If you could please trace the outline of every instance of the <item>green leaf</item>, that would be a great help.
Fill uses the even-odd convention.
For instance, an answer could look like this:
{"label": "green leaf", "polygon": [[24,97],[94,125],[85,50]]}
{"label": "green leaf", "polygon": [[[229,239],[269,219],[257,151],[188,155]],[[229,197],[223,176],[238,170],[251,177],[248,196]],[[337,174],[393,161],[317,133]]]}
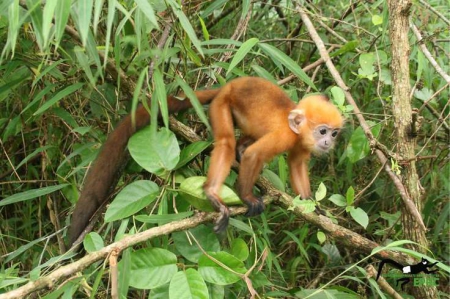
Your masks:
{"label": "green leaf", "polygon": [[202,248],[206,251],[211,252],[215,252],[220,250],[220,244],[215,233],[210,227],[204,225],[200,225],[197,227],[189,230],[189,232],[192,236],[188,234],[185,231],[172,233],[175,247],[180,253],[183,257],[190,261],[194,263],[198,262],[203,253],[197,244],[192,238],[195,238]]}
{"label": "green leaf", "polygon": [[208,299],[209,297],[208,289],[206,284],[202,277],[195,269],[190,268],[185,271],[180,271],[174,275],[170,283],[169,290],[169,298],[186,299],[191,299],[195,298],[204,299]]}
{"label": "green leaf", "polygon": [[184,80],[177,76],[175,80],[177,84],[181,87],[184,93],[188,99],[184,99],[186,100],[190,100],[193,107],[200,119],[206,126],[209,131],[211,131],[211,129],[208,118],[207,118],[205,113],[203,109],[203,105],[199,102],[197,97],[192,89]]}
{"label": "green leaf", "polygon": [[336,205],[342,207],[346,207],[347,205],[346,198],[343,196],[339,194],[334,194],[328,198],[328,199]]}
{"label": "green leaf", "polygon": [[18,0],[10,2],[8,6],[8,13],[7,18],[8,28],[7,32],[8,36],[6,44],[3,49],[1,55],[1,59],[10,51],[12,52],[12,56],[14,56],[18,33],[20,32],[22,23],[23,23],[23,18],[21,21],[20,16],[21,8]]}
{"label": "green leaf", "polygon": [[350,211],[350,214],[355,221],[363,227],[366,228],[369,222],[369,218],[366,212],[360,208],[357,208],[351,207],[349,213]]}
{"label": "green leaf", "polygon": [[52,193],[61,189],[69,185],[70,184],[62,184],[58,185],[46,187],[45,187],[38,189],[34,189],[15,194],[1,200],[0,203],[0,207],[5,205],[12,204],[27,200],[36,198]]}
{"label": "green leaf", "polygon": [[188,19],[184,13],[180,8],[178,3],[176,1],[172,0],[168,0],[168,2],[181,25],[181,26],[184,30],[199,53],[203,58],[204,56],[200,41],[199,41],[191,24]]}
{"label": "green leaf", "polygon": [[234,69],[239,62],[243,60],[250,50],[259,42],[259,38],[251,38],[242,44],[241,46],[234,56],[229,66],[226,76],[228,76],[230,72]]}
{"label": "green leaf", "polygon": [[41,5],[41,0],[26,0],[26,4],[33,26],[33,32],[35,36],[37,44],[41,50],[41,51],[45,52],[47,45],[45,45],[42,31],[43,23],[43,13]]}
{"label": "green leaf", "polygon": [[343,106],[345,103],[345,96],[344,92],[341,88],[337,86],[333,86],[330,91],[331,91],[332,96],[333,100],[334,103],[339,106]]}
{"label": "green leaf", "polygon": [[374,63],[376,62],[376,56],[372,53],[364,53],[359,56],[359,61],[361,68],[358,69],[358,75],[363,78],[366,78],[370,80],[374,80],[372,79],[378,75],[375,71]]}
{"label": "green leaf", "polygon": [[182,212],[175,214],[150,215],[138,215],[134,217],[137,221],[145,223],[149,223],[158,224],[160,225],[164,224],[183,219],[189,217],[193,215],[193,211],[190,211],[186,212]]}
{"label": "green leaf", "polygon": [[69,18],[70,12],[70,6],[72,1],[70,0],[56,0],[57,4],[55,12],[55,39],[57,48],[65,31],[65,27],[67,24]]}
{"label": "green leaf", "polygon": [[74,52],[75,54],[80,67],[81,67],[88,78],[89,79],[89,83],[93,86],[95,86],[96,80],[93,73],[92,74],[91,65],[91,61],[90,61],[88,56],[85,52],[85,49],[78,46],[77,46],[75,47],[74,48]]}
{"label": "green leaf", "polygon": [[354,40],[350,41],[345,44],[337,50],[329,54],[331,58],[341,55],[342,55],[349,52],[355,52],[355,49],[358,47],[359,43],[357,40]]}
{"label": "green leaf", "polygon": [[95,232],[92,232],[87,235],[86,236],[83,241],[83,245],[86,251],[89,253],[100,250],[101,249],[104,247],[104,242],[102,238],[99,234]]}
{"label": "green leaf", "polygon": [[325,198],[327,190],[325,185],[321,182],[315,194],[315,197],[316,201],[320,201]]}
{"label": "green leaf", "polygon": [[155,134],[152,134],[150,127],[146,127],[133,135],[128,142],[128,147],[131,155],[136,162],[142,167],[148,171],[162,177],[166,176],[168,172],[175,168],[179,160],[180,149],[175,135],[170,130],[163,128]]}
{"label": "green leaf", "polygon": [[159,27],[155,13],[150,1],[146,0],[135,0],[134,2],[136,3],[139,8],[143,13],[148,20],[149,20],[151,24],[155,26],[156,29],[159,29]]}
{"label": "green leaf", "polygon": [[[116,9],[115,9],[117,2],[116,0],[108,0],[107,19],[106,29],[107,28],[106,32],[105,49],[105,53],[110,53],[109,49],[111,45],[110,41],[111,37],[111,33],[113,29],[113,23],[115,19],[115,17]],[[108,59],[108,55],[104,56],[103,66],[106,67],[106,66]]]}
{"label": "green leaf", "polygon": [[235,257],[239,259],[241,261],[246,261],[249,256],[249,249],[246,242],[243,239],[239,238],[234,238],[231,244],[231,254]]}
{"label": "green leaf", "polygon": [[200,16],[198,16],[200,24],[201,24],[202,31],[204,39],[207,41],[210,39],[210,36],[205,23],[202,17]]}
{"label": "green leaf", "polygon": [[40,114],[44,112],[57,102],[62,99],[66,97],[79,89],[83,86],[84,86],[84,83],[75,83],[75,84],[68,86],[54,95],[54,96],[43,104],[33,115],[35,116]]}
{"label": "green leaf", "polygon": [[209,257],[205,255],[201,256],[198,263],[198,271],[206,281],[214,284],[223,285],[227,285],[232,284],[240,280],[240,276],[237,275],[218,264],[214,261],[210,259],[210,257],[234,271],[241,274],[245,274],[247,270],[244,265],[242,261],[238,260],[237,258],[226,252],[208,252]]}
{"label": "green leaf", "polygon": [[322,231],[318,231],[317,234],[317,238],[320,244],[323,244],[326,240],[326,236]]}
{"label": "green leaf", "polygon": [[271,45],[263,43],[259,43],[259,47],[273,60],[280,63],[287,68],[310,87],[317,91],[317,88],[311,80],[298,64],[283,52]]}
{"label": "green leaf", "polygon": [[127,296],[129,288],[130,281],[131,263],[131,256],[132,250],[131,248],[127,248],[122,252],[121,257],[121,258],[118,265],[119,271],[119,289],[120,297],[118,298],[127,298]]}
{"label": "green leaf", "polygon": [[167,97],[164,80],[161,72],[157,67],[154,71],[153,77],[152,77],[154,89],[153,98],[158,103],[160,108],[161,114],[164,124],[165,127],[168,128],[168,117],[169,111],[168,113]]}
{"label": "green leaf", "polygon": [[369,154],[370,150],[369,144],[366,136],[362,128],[358,127],[352,134],[347,146],[346,154],[352,164],[353,164],[360,160],[364,158]]}
{"label": "green leaf", "polygon": [[147,181],[141,180],[132,183],[124,188],[114,199],[110,205],[109,205],[105,214],[105,222],[109,222],[121,219],[126,218],[136,213],[142,209],[147,206],[156,199],[159,194],[159,187],[153,181]]}
{"label": "green leaf", "polygon": [[383,17],[379,15],[376,14],[372,16],[372,23],[376,26],[383,24]]}
{"label": "green leaf", "polygon": [[[34,87],[45,75],[49,74],[54,78],[61,81],[65,78],[58,68],[62,63],[66,62],[66,59],[60,59],[60,60],[53,62],[49,65],[43,66],[43,69],[40,70],[39,74],[37,74],[33,81],[32,86]],[[45,87],[52,86],[56,86],[56,84],[49,84]],[[42,84],[47,84],[46,80],[42,80]],[[29,107],[32,104],[28,104]],[[25,111],[21,111],[22,114]]]}
{"label": "green leaf", "polygon": [[[186,179],[180,184],[179,191],[181,196],[198,210],[210,212],[214,211],[210,201],[207,198],[203,190],[203,186],[206,181],[206,177],[195,176]],[[223,185],[219,194],[221,198],[227,206],[234,205],[242,205],[242,202],[235,192],[228,187]]]}
{"label": "green leaf", "polygon": [[53,21],[54,14],[59,0],[47,0],[44,7],[43,12],[42,31],[44,44],[46,45],[49,43],[51,31],[52,31]]}
{"label": "green leaf", "polygon": [[264,168],[261,174],[261,176],[267,179],[275,188],[284,192],[285,190],[285,185],[277,174],[269,169],[265,168]]}
{"label": "green leaf", "polygon": [[170,281],[177,271],[177,259],[174,253],[167,250],[159,248],[144,248],[131,253],[131,261],[130,278],[129,282],[132,287],[139,289],[152,289],[166,284]]}
{"label": "green leaf", "polygon": [[313,200],[307,199],[300,199],[300,197],[298,195],[293,201],[293,206],[289,207],[288,210],[292,210],[297,207],[303,212],[301,213],[309,213],[314,212],[316,208],[316,204]]}
{"label": "green leaf", "polygon": [[176,167],[176,169],[180,169],[211,145],[211,142],[207,141],[199,141],[190,144],[185,148],[181,151],[180,158],[180,159]]}
{"label": "green leaf", "polygon": [[90,26],[93,7],[93,0],[79,0],[74,4],[76,7],[76,11],[72,13],[77,15],[77,17],[73,19],[78,21],[78,28],[83,46],[86,46],[87,40],[89,33]]}
{"label": "green leaf", "polygon": [[19,168],[26,163],[31,159],[37,155],[38,154],[47,150],[51,148],[54,148],[54,146],[46,145],[48,146],[45,146],[38,148],[31,153],[22,160],[15,168],[17,169]]}
{"label": "green leaf", "polygon": [[354,190],[352,186],[351,186],[347,189],[346,196],[347,206],[352,206],[354,202],[354,198],[355,194]]}

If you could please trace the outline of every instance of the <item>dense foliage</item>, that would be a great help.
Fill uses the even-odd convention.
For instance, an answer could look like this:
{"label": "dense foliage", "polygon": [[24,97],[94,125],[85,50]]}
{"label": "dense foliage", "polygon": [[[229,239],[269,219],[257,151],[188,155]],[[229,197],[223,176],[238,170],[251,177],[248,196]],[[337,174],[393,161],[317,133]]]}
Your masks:
{"label": "dense foliage", "polygon": [[[174,232],[170,230],[170,224],[192,216],[194,208],[184,199],[191,197],[201,207],[201,185],[207,172],[212,138],[205,111],[198,108],[177,114],[175,121],[187,124],[200,140],[192,142],[170,128],[165,103],[166,95],[220,85],[239,76],[260,76],[279,83],[295,102],[308,93],[320,91],[327,94],[346,116],[346,126],[333,153],[313,158],[310,169],[313,192],[321,208],[333,222],[381,245],[404,239],[400,214],[405,211],[398,191],[374,153],[374,149],[353,114],[354,107],[346,103],[344,93],[330,74],[299,15],[298,6],[306,9],[341,76],[378,141],[391,153],[395,153],[398,140],[393,119],[391,90],[394,75],[390,69],[391,42],[388,33],[388,8],[385,1],[224,1],[138,0],[134,1],[8,0],[0,3],[0,38],[2,49],[0,69],[0,141],[2,158],[0,162],[0,242],[0,295],[46,275],[63,265],[80,259],[80,255],[66,249],[66,230],[87,171],[108,135],[121,118],[150,96],[154,100],[148,105],[155,119],[159,108],[164,117],[130,139],[129,148],[132,157],[118,186],[116,196],[84,242],[85,252],[94,252],[109,244],[150,228],[168,225],[168,232],[121,251],[117,283],[108,264],[101,261],[89,264],[80,274],[58,282],[39,294],[47,298],[112,296],[118,288],[120,298],[238,298],[257,294],[262,297],[304,297],[308,295],[347,298],[384,298],[384,294],[373,278],[368,279],[365,266],[376,265],[376,259],[348,244],[344,246],[319,228],[285,208],[272,202],[261,217],[250,218],[235,216],[225,236],[215,236],[210,223],[200,224],[190,230]],[[449,227],[449,79],[449,51],[448,20],[438,12],[447,9],[444,1],[415,1],[411,9],[411,25],[421,32],[422,41],[410,30],[410,59],[411,105],[415,110],[418,126],[411,129],[410,137],[415,139],[418,174],[424,191],[422,215],[429,243],[428,259],[439,261],[437,289],[448,297]],[[277,188],[291,194],[286,158],[283,154],[266,165],[262,175]],[[397,161],[393,154],[389,159],[390,167],[401,179],[405,161]],[[226,193],[233,199],[233,187],[237,174],[234,170],[227,180]],[[417,258],[420,254],[401,247],[395,248]],[[430,54],[443,74],[426,58]],[[431,51],[427,55],[421,46]]]}

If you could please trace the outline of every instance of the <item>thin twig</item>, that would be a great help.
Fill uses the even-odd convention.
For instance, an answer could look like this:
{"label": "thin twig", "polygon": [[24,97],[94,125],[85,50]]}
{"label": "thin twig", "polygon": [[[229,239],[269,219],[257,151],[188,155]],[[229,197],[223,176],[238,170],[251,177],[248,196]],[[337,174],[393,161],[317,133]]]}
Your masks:
{"label": "thin twig", "polygon": [[419,45],[420,48],[425,56],[436,70],[438,74],[439,74],[446,80],[447,84],[450,84],[450,77],[440,66],[431,54],[424,43],[423,37],[422,36],[418,28],[411,22],[410,23],[410,27],[414,33],[418,41]]}
{"label": "thin twig", "polygon": [[[440,18],[446,23],[450,26],[450,20],[448,20],[445,16],[435,9],[427,2],[423,0],[420,0],[418,1],[428,9],[438,16]],[[448,11],[448,6],[447,8],[444,4],[444,9],[447,9]]]}

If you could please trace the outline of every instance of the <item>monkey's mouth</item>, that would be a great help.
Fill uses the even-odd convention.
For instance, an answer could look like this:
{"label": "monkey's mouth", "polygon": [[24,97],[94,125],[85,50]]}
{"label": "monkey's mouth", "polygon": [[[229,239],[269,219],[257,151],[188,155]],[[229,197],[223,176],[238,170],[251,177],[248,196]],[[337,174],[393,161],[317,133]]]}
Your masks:
{"label": "monkey's mouth", "polygon": [[327,153],[330,149],[332,147],[328,146],[320,145],[316,145],[314,149],[314,152],[317,154],[323,154]]}

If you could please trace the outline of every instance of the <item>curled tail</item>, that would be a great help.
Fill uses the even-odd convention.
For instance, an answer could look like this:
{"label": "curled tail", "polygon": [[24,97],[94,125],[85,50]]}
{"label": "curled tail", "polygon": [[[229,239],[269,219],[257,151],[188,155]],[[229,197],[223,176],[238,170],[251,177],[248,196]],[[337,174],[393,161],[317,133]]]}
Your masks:
{"label": "curled tail", "polygon": [[[129,138],[137,131],[150,123],[150,116],[145,108],[142,106],[136,110],[135,117],[135,126],[133,126],[130,114],[125,117],[108,137],[94,163],[89,170],[85,180],[84,186],[72,215],[69,231],[69,245],[74,244],[86,228],[95,212],[105,204],[113,191],[120,177],[127,160],[128,155],[126,148]],[[180,100],[176,97],[171,96],[167,98],[170,113],[174,113],[192,107],[190,100]],[[215,96],[219,93],[220,89],[213,89],[195,92],[200,103],[204,105],[212,101]]]}
{"label": "curled tail", "polygon": [[378,269],[377,278],[376,276],[376,281],[377,281],[381,274],[383,266],[387,263],[391,265],[397,269],[402,270],[404,266],[398,263],[393,260],[389,259],[383,259],[380,263]]}

